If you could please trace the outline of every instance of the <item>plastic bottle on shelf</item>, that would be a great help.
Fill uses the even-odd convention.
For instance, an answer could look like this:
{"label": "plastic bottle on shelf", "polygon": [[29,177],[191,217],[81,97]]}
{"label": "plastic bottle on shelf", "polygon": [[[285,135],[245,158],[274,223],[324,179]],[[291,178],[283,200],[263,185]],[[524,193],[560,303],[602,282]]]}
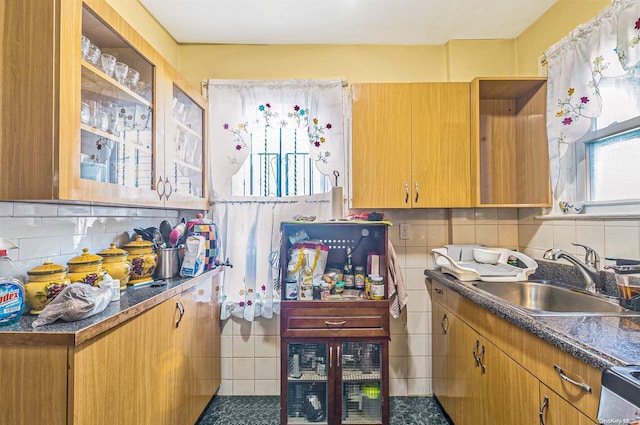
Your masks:
{"label": "plastic bottle on shelf", "polygon": [[345,283],[345,289],[354,289],[355,285],[354,278],[355,280],[354,274],[354,270],[352,262],[352,249],[348,246],[346,249],[346,260],[345,264],[343,268],[343,279]]}
{"label": "plastic bottle on shelf", "polygon": [[19,321],[25,309],[25,291],[23,278],[15,265],[7,255],[7,249],[13,248],[17,248],[17,245],[7,239],[0,238],[0,326],[10,325]]}
{"label": "plastic bottle on shelf", "polygon": [[299,299],[302,300],[308,301],[313,299],[313,272],[311,268],[308,264],[306,256],[302,260],[302,264],[300,270],[299,283],[300,281]]}
{"label": "plastic bottle on shelf", "polygon": [[295,269],[295,263],[290,263],[292,264],[288,264],[287,271],[285,278],[284,285],[284,300],[298,300],[299,286],[298,279],[294,271]]}

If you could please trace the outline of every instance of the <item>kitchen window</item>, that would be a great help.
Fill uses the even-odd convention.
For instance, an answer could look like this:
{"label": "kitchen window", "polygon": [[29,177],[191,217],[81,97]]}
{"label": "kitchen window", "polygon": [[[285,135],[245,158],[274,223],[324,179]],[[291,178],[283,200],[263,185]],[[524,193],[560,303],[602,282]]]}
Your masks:
{"label": "kitchen window", "polygon": [[640,206],[640,140],[640,99],[637,95],[640,91],[640,73],[633,69],[626,76],[605,78],[601,79],[598,87],[602,103],[602,113],[597,117],[591,119],[591,129],[577,141],[583,143],[576,146],[577,174],[579,192],[583,192],[590,212],[608,212],[623,209],[629,210]]}
{"label": "kitchen window", "polygon": [[545,51],[542,62],[547,65],[548,85],[547,129],[552,190],[555,198],[554,213],[559,214],[561,201],[585,201],[587,214],[640,213],[640,187],[636,184],[640,179],[640,101],[637,96],[640,91],[640,1],[613,0],[610,5],[591,21],[576,28],[566,37]]}

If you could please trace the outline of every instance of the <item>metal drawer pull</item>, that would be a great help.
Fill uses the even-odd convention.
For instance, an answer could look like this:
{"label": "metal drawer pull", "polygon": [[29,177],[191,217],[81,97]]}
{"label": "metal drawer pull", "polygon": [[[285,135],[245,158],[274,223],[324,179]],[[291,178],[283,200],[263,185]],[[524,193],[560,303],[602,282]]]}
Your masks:
{"label": "metal drawer pull", "polygon": [[547,396],[545,394],[544,399],[539,411],[539,415],[540,425],[545,425],[544,422],[544,412],[545,410],[548,406],[549,400]]}
{"label": "metal drawer pull", "polygon": [[561,378],[562,379],[585,390],[586,392],[591,393],[592,390],[590,386],[583,382],[578,382],[572,379],[565,374],[560,366],[554,364],[554,368],[558,373]]}
{"label": "metal drawer pull", "polygon": [[329,321],[325,321],[325,324],[328,326],[342,326],[346,324],[346,321],[335,322]]}
{"label": "metal drawer pull", "polygon": [[435,292],[440,295],[443,295],[443,291],[442,289],[434,288],[434,292]]}
{"label": "metal drawer pull", "polygon": [[443,331],[443,334],[447,334],[449,325],[449,321],[447,316],[445,312],[441,321],[441,327]]}
{"label": "metal drawer pull", "polygon": [[329,368],[331,368],[333,363],[333,347],[329,347]]}

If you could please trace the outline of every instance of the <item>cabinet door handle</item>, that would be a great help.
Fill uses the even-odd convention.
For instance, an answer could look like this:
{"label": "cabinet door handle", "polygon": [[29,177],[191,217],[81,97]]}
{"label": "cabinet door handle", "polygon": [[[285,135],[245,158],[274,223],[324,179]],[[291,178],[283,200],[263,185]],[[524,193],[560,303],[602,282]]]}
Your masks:
{"label": "cabinet door handle", "polygon": [[547,407],[548,409],[548,405],[549,401],[548,396],[547,397],[545,394],[544,399],[539,411],[539,415],[540,425],[545,425],[544,422],[544,412]]}
{"label": "cabinet door handle", "polygon": [[[160,175],[159,181],[158,179],[157,187],[156,191],[159,197],[159,200],[162,200],[166,187]],[[160,189],[161,185],[162,187],[162,192]]]}
{"label": "cabinet door handle", "polygon": [[442,289],[436,288],[434,288],[434,292],[435,292],[440,295],[444,295],[442,294],[444,293]]}
{"label": "cabinet door handle", "polygon": [[591,393],[591,387],[587,384],[583,382],[579,382],[572,379],[566,375],[561,367],[555,364],[554,363],[554,368],[558,373],[561,379],[562,379],[568,382],[581,388],[588,393]]}
{"label": "cabinet door handle", "polygon": [[331,368],[333,363],[333,347],[329,347],[329,368]]}
{"label": "cabinet door handle", "polygon": [[409,184],[407,183],[405,183],[405,203],[408,203],[409,197]]}
{"label": "cabinet door handle", "polygon": [[175,324],[175,327],[178,328],[181,321],[185,312],[185,310],[184,306],[181,301],[176,301],[176,310],[178,311],[179,315],[178,319]]}
{"label": "cabinet door handle", "polygon": [[446,335],[448,331],[449,323],[448,317],[447,316],[445,312],[441,321],[441,326],[443,333],[444,334]]}
{"label": "cabinet door handle", "polygon": [[329,327],[340,327],[346,324],[346,321],[343,320],[343,321],[336,322],[332,321],[325,321],[325,324]]}
{"label": "cabinet door handle", "polygon": [[485,351],[485,347],[483,344],[481,348],[479,355],[478,353],[477,363],[481,368],[481,372],[484,374],[486,372],[486,368],[484,364],[483,363],[483,359]]}
{"label": "cabinet door handle", "polygon": [[338,345],[337,348],[337,356],[336,358],[337,368],[340,368],[341,366],[341,360],[340,349],[340,345]]}
{"label": "cabinet door handle", "polygon": [[476,340],[474,347],[472,351],[473,356],[474,360],[476,363],[476,365],[480,365],[478,363],[478,357],[477,355],[479,347],[479,340]]}
{"label": "cabinet door handle", "polygon": [[[173,188],[167,176],[165,179],[165,190],[164,192],[165,200],[168,200],[172,193]],[[168,185],[169,189],[167,192],[166,188]]]}
{"label": "cabinet door handle", "polygon": [[416,196],[415,197],[415,201],[413,202],[417,203],[419,198],[419,188],[417,180],[414,184]]}

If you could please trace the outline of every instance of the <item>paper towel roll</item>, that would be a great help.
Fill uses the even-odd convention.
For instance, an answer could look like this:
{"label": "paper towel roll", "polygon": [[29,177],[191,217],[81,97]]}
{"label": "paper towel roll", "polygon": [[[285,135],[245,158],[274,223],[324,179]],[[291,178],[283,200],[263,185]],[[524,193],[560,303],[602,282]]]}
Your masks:
{"label": "paper towel roll", "polygon": [[344,205],[343,188],[338,186],[332,188],[331,193],[331,197],[332,219],[342,219],[344,216]]}

